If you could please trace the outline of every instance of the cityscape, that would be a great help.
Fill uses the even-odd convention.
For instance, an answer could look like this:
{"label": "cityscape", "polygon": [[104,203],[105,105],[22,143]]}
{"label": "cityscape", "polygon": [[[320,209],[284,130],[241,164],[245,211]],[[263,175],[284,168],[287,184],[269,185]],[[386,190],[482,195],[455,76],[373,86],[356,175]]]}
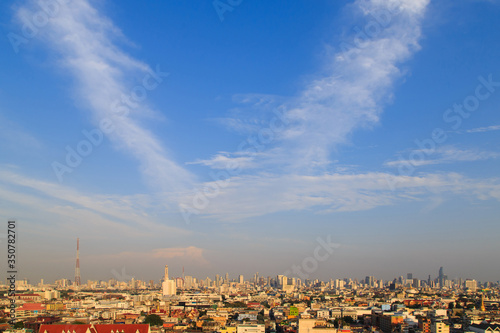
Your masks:
{"label": "cityscape", "polygon": [[0,9],[0,333],[500,333],[500,0],[146,0],[1,0]]}
{"label": "cityscape", "polygon": [[[51,284],[41,281],[36,285],[24,280],[16,281],[15,303],[16,325],[24,327],[13,331],[31,330],[41,332],[78,332],[82,330],[137,332],[244,332],[254,333],[277,332],[313,333],[358,332],[423,332],[427,333],[472,332],[495,332],[500,323],[500,282],[479,282],[473,279],[449,280],[441,266],[435,277],[422,280],[413,277],[412,273],[385,282],[369,275],[360,280],[348,278],[326,281],[292,278],[282,275],[266,277],[256,274],[246,280],[242,274],[231,279],[228,273],[201,280],[191,276],[170,277],[168,264],[164,268],[164,276],[160,281],[118,280],[81,282],[78,258],[74,280],[60,279]],[[8,310],[12,300],[4,298],[0,305]],[[9,283],[0,288],[7,289]],[[2,324],[4,329],[9,324]]]}

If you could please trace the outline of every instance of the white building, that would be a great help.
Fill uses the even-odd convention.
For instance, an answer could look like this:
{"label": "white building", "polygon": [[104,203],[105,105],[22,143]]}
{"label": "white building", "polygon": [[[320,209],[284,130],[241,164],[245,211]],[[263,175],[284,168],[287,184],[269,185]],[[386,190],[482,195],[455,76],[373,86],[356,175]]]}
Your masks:
{"label": "white building", "polygon": [[265,325],[263,324],[243,324],[237,326],[237,333],[265,333]]}
{"label": "white building", "polygon": [[431,333],[450,333],[449,326],[442,322],[435,322],[431,327]]}
{"label": "white building", "polygon": [[168,265],[165,265],[165,273],[164,280],[162,284],[162,295],[165,296],[171,296],[176,295],[177,290],[176,285],[176,281],[174,280],[170,280],[168,276]]}

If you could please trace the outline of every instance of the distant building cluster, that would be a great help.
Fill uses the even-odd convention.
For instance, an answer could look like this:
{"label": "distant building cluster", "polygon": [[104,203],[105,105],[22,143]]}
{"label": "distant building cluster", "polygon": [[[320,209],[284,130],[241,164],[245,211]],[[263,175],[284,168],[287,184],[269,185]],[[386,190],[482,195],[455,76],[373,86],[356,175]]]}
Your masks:
{"label": "distant building cluster", "polygon": [[[500,333],[500,282],[481,282],[470,279],[449,280],[441,268],[436,278],[418,279],[410,273],[388,281],[383,281],[372,276],[367,276],[360,280],[348,278],[325,281],[295,278],[282,275],[274,277],[262,277],[257,273],[247,281],[241,274],[232,280],[227,273],[223,276],[216,275],[214,279],[197,279],[189,275],[171,279],[166,265],[164,275],[158,283],[136,280],[132,278],[128,281],[88,281],[84,283],[63,279],[47,285],[43,280],[34,287],[26,280],[16,280],[16,294],[12,297],[7,297],[7,285],[0,286],[4,294],[0,301],[2,322],[0,332],[13,333],[190,333],[199,332],[222,333],[419,333]],[[15,300],[15,322],[10,322],[9,304]]]}

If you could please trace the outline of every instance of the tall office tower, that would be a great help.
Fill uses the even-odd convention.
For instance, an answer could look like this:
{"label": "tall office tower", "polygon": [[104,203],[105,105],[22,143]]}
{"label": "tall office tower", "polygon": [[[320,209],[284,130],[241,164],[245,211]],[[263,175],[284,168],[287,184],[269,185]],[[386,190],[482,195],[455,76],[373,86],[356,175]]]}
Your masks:
{"label": "tall office tower", "polygon": [[366,276],[365,279],[365,284],[371,287],[372,285],[373,287],[374,281],[374,277],[372,276]]}
{"label": "tall office tower", "polygon": [[407,280],[412,280],[413,278],[412,273],[407,273]]}
{"label": "tall office tower", "polygon": [[169,296],[176,295],[177,290],[176,285],[176,281],[174,280],[170,280],[168,274],[168,265],[165,265],[165,273],[164,280],[162,284],[162,295],[165,296]]}
{"label": "tall office tower", "polygon": [[244,283],[244,279],[243,275],[239,275],[239,283],[242,284]]}
{"label": "tall office tower", "polygon": [[225,275],[225,283],[229,283],[229,275],[227,272]]}
{"label": "tall office tower", "polygon": [[439,287],[443,287],[444,285],[444,278],[443,267],[440,267],[439,272],[438,279]]}
{"label": "tall office tower", "polygon": [[76,258],[75,277],[75,286],[80,286],[81,282],[80,270],[79,255],[79,238],[77,238],[77,251]]}

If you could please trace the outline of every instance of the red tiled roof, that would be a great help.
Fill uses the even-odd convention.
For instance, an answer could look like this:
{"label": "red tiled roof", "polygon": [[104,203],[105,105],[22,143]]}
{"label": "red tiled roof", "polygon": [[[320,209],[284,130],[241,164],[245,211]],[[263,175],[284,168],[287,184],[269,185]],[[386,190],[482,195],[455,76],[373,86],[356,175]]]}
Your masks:
{"label": "red tiled roof", "polygon": [[[97,333],[138,333],[149,333],[149,324],[95,324],[94,327]],[[39,332],[42,333],[44,332]]]}
{"label": "red tiled roof", "polygon": [[41,303],[24,303],[23,305],[18,308],[18,310],[25,311],[43,310],[45,309],[45,305]]}
{"label": "red tiled roof", "polygon": [[85,324],[78,324],[70,325],[72,324],[64,325],[59,324],[57,325],[52,325],[42,324],[39,329],[39,333],[64,333],[74,333],[86,333],[91,329],[91,325]]}
{"label": "red tiled roof", "polygon": [[52,325],[42,324],[39,329],[39,333],[106,333],[149,333],[149,324],[96,324],[92,325],[88,324],[68,325]]}

